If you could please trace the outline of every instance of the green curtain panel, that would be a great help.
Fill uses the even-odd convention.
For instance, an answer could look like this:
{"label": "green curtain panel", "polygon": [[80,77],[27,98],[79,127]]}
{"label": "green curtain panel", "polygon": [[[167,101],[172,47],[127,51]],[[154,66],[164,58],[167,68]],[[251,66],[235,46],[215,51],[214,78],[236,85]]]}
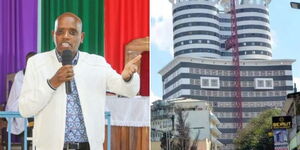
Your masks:
{"label": "green curtain panel", "polygon": [[55,48],[54,43],[52,37],[51,32],[54,28],[54,23],[56,18],[61,14],[65,12],[71,12],[79,16],[83,23],[83,32],[85,32],[85,38],[79,49],[86,52],[103,56],[104,50],[104,0],[41,0],[41,52],[49,51]]}

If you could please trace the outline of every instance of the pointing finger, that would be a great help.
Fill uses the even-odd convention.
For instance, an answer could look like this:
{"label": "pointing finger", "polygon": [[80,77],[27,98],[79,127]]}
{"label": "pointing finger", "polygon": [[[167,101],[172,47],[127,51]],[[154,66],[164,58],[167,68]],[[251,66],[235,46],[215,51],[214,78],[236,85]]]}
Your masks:
{"label": "pointing finger", "polygon": [[134,59],[133,58],[130,62],[134,64],[135,63],[136,63],[141,59],[142,55],[140,55],[136,56]]}

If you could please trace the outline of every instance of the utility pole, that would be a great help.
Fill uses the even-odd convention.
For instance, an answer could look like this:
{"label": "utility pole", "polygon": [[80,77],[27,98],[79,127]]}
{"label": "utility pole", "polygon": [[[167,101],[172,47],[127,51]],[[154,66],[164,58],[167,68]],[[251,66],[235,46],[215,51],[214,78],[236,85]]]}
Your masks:
{"label": "utility pole", "polygon": [[166,133],[166,140],[167,146],[167,150],[169,150],[169,135],[167,130]]}

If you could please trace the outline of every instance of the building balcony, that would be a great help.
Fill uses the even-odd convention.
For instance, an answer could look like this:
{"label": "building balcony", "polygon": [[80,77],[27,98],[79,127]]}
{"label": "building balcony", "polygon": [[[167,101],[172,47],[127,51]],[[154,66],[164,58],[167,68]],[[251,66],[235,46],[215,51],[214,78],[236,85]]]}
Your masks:
{"label": "building balcony", "polygon": [[215,127],[217,126],[211,126],[210,129],[211,133],[215,136],[218,137],[222,134],[220,130],[217,128]]}
{"label": "building balcony", "polygon": [[171,119],[171,118],[173,114],[171,113],[167,114],[152,114],[151,117],[151,121],[161,119]]}
{"label": "building balcony", "polygon": [[211,137],[211,139],[212,143],[213,143],[218,146],[220,147],[224,145],[219,141],[219,140],[214,137]]}
{"label": "building balcony", "polygon": [[218,118],[212,113],[210,111],[210,120],[216,125],[220,124],[220,122]]}

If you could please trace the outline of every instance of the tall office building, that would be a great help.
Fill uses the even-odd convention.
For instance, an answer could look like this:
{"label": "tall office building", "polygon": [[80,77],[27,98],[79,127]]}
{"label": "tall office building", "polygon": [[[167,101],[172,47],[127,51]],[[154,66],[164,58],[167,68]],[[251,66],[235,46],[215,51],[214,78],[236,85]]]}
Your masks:
{"label": "tall office building", "polygon": [[[171,99],[181,97],[190,98],[208,101],[214,107],[214,112],[221,122],[219,128],[223,135],[219,140],[225,145],[222,149],[234,149],[232,142],[237,130],[236,125],[237,112],[235,108],[234,89],[235,91],[233,70],[234,66],[232,62],[232,49],[225,50],[225,41],[231,36],[230,4],[230,0],[170,0],[173,6],[173,23],[174,59],[158,72],[162,75],[163,87],[163,99]],[[269,108],[282,107],[284,103],[286,95],[293,90],[292,71],[292,63],[296,60],[284,59],[272,59],[272,46],[269,19],[268,5],[271,0],[237,0],[236,11],[238,31],[238,37],[240,64],[243,127],[245,126],[248,120],[256,116],[262,111]]]}

